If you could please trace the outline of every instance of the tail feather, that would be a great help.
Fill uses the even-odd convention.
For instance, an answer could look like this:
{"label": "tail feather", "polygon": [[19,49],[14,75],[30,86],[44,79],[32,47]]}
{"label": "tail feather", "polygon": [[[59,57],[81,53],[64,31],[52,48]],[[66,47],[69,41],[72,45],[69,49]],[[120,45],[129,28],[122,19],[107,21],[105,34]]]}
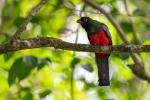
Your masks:
{"label": "tail feather", "polygon": [[108,57],[103,58],[105,57],[102,58],[96,57],[96,61],[98,69],[98,73],[99,81],[98,79],[99,83],[99,86],[109,86],[110,85],[109,76],[109,68]]}

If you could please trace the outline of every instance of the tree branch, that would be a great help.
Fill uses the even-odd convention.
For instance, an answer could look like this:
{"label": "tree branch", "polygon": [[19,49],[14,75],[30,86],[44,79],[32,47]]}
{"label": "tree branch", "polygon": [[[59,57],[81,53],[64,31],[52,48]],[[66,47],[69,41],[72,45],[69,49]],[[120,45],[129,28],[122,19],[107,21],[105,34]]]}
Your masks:
{"label": "tree branch", "polygon": [[41,0],[41,1],[36,7],[35,5],[35,9],[34,7],[32,11],[31,11],[30,15],[27,16],[27,17],[19,28],[18,28],[13,37],[12,40],[16,40],[14,39],[19,38],[19,34],[23,32],[25,29],[26,31],[26,27],[27,25],[33,18],[38,12],[43,5],[48,1],[46,0]]}
{"label": "tree branch", "polygon": [[121,52],[128,52],[126,53],[133,52],[150,52],[150,45],[121,45],[105,46],[97,46],[86,44],[79,44],[66,42],[59,39],[54,38],[50,37],[41,37],[37,38],[34,38],[21,40],[16,42],[12,44],[4,44],[0,45],[0,54],[7,53],[7,52],[16,51],[27,49],[39,48],[44,47],[54,47],[55,49],[59,49],[75,51],[88,52],[107,52],[105,53],[109,52],[110,53],[115,52],[113,53],[118,52],[116,53]]}
{"label": "tree branch", "polygon": [[[88,4],[95,9],[96,9],[104,14],[113,25],[115,27],[119,34],[121,38],[124,42],[125,44],[130,45],[130,43],[127,38],[124,31],[123,30],[120,26],[114,19],[111,14],[106,12],[105,9],[104,9],[95,3],[91,0],[83,0],[84,2]],[[130,67],[132,71],[133,71],[135,75],[142,79],[149,81],[150,80],[145,79],[145,77],[149,77],[149,75],[145,74],[144,67],[144,63],[140,61],[140,60],[137,54],[132,52],[130,53],[132,58],[135,63],[132,68]],[[142,73],[140,75],[140,77],[138,73],[140,72],[138,72],[134,72],[137,70],[136,69],[144,70],[139,73]]]}

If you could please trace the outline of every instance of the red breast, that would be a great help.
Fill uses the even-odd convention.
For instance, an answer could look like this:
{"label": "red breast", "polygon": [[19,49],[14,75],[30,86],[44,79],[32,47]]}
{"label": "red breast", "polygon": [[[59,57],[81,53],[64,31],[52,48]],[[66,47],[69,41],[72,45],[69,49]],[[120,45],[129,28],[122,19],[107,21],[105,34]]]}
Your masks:
{"label": "red breast", "polygon": [[[90,35],[89,38],[90,44],[94,45],[105,46],[109,45],[109,40],[105,33],[102,31],[99,32],[95,34]],[[101,57],[105,57],[108,55],[105,53],[96,53],[96,56]]]}

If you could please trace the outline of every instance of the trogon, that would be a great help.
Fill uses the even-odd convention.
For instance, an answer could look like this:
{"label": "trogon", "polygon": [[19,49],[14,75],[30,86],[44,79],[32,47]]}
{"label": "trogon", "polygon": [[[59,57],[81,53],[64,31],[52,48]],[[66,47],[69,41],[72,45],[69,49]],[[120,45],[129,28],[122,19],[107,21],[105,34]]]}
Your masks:
{"label": "trogon", "polygon": [[[102,46],[107,46],[112,45],[112,41],[110,33],[106,25],[105,24],[98,21],[92,19],[88,17],[81,17],[77,22],[81,24],[81,25],[85,30],[87,32],[88,38],[90,42],[91,45]],[[95,53],[97,66],[98,68],[98,78],[99,86],[108,86],[110,85],[109,76],[109,64],[108,59],[110,55],[110,53]]]}

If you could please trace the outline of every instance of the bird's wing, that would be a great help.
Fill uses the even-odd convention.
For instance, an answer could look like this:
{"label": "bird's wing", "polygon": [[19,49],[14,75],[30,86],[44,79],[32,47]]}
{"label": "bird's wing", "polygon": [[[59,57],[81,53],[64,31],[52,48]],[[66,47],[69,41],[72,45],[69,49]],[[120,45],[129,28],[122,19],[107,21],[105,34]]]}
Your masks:
{"label": "bird's wing", "polygon": [[111,46],[112,44],[112,42],[111,35],[108,28],[105,24],[101,23],[102,24],[101,28],[102,26],[102,29],[106,34],[109,39],[110,43]]}

